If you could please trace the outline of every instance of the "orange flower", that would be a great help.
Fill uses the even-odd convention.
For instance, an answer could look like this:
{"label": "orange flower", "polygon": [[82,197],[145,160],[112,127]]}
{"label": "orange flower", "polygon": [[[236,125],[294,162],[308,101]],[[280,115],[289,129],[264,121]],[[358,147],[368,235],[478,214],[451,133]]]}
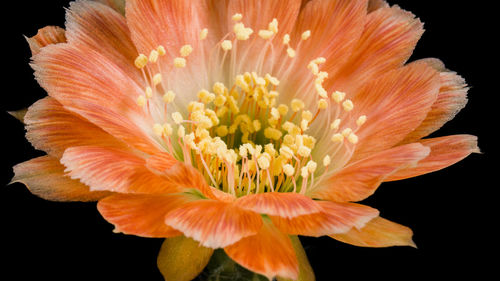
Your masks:
{"label": "orange flower", "polygon": [[[49,200],[74,201],[98,201],[99,212],[121,232],[146,237],[178,238],[176,243],[165,242],[159,260],[160,269],[168,279],[190,280],[203,269],[214,249],[223,248],[227,255],[245,268],[268,277],[297,279],[307,261],[293,235],[328,236],[353,245],[376,247],[413,245],[411,229],[379,217],[377,209],[354,203],[369,197],[383,181],[399,180],[435,171],[451,165],[478,150],[476,136],[460,135],[423,139],[449,121],[465,105],[467,88],[463,79],[436,59],[426,59],[405,64],[423,31],[421,22],[410,13],[379,0],[245,1],[129,0],[124,8],[123,1],[74,2],[68,10],[66,28],[46,27],[28,41],[32,50],[35,76],[49,96],[31,106],[24,117],[28,140],[47,155],[16,165],[14,181],[24,182],[33,193]],[[175,245],[185,245],[200,266],[174,265],[165,255],[175,253]]]}

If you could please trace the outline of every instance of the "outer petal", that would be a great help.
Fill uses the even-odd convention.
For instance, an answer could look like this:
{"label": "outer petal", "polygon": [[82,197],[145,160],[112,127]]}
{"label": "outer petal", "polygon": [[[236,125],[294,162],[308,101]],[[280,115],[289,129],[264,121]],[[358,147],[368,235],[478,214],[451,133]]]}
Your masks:
{"label": "outer petal", "polygon": [[66,166],[67,170],[72,178],[79,179],[84,183],[90,186],[91,190],[105,190],[114,191],[122,193],[163,193],[178,192],[192,186],[180,186],[165,179],[149,170],[145,165],[146,164],[144,159],[128,151],[112,148],[108,148],[88,146],[67,148],[61,159],[61,163]]}
{"label": "outer petal", "polygon": [[[425,119],[437,97],[439,90],[439,74],[425,63],[414,63],[383,75],[379,78],[367,84],[353,100],[355,107],[353,114],[366,115],[369,119],[357,132],[359,140],[351,162],[365,157],[373,153],[392,147],[400,142]],[[354,119],[351,116],[352,123],[345,125],[355,129]]]}
{"label": "outer petal", "polygon": [[161,173],[171,169],[178,161],[169,153],[165,152],[161,152],[151,156],[146,160],[146,163],[147,167],[156,172]]}
{"label": "outer petal", "polygon": [[47,97],[38,101],[29,107],[28,111],[24,119],[27,131],[26,138],[32,143],[35,148],[42,150],[56,157],[60,158],[66,148],[74,146],[92,145],[97,146],[121,148],[125,147],[125,145],[95,125],[74,114],[63,108],[61,104],[51,97]]}
{"label": "outer petal", "polygon": [[123,15],[125,14],[125,0],[93,0],[99,2],[100,2],[109,6],[115,10]]}
{"label": "outer petal", "polygon": [[190,237],[200,242],[201,245],[212,248],[218,248],[225,247],[234,243],[245,237],[256,234],[261,227],[262,221],[261,216],[253,212],[242,209],[230,203],[212,200],[200,200],[194,202],[188,203],[177,209],[167,214],[165,218],[165,223],[170,226],[182,232],[185,236]]}
{"label": "outer petal", "polygon": [[316,188],[311,190],[307,194],[314,198],[319,198],[339,202],[356,201],[360,201],[373,194],[378,186],[392,174],[401,169],[413,166],[419,161],[429,155],[430,149],[418,143],[414,143],[397,147],[383,151],[361,160],[355,162],[335,173]]}
{"label": "outer petal", "polygon": [[274,216],[278,216],[286,218],[292,218],[298,216],[309,214],[317,213],[321,211],[321,207],[314,201],[308,197],[297,193],[284,193],[272,192],[270,193],[254,194],[241,197],[234,202],[238,207],[259,213]]}
{"label": "outer petal", "polygon": [[213,253],[213,249],[200,246],[198,242],[184,236],[180,236],[166,239],[162,245],[157,261],[157,265],[165,280],[186,281],[192,280],[198,276],[206,265],[207,265]]}
{"label": "outer petal", "polygon": [[[298,237],[296,236],[289,236],[290,239],[294,248],[299,265],[299,275],[297,281],[314,281],[316,280],[313,269],[312,269],[305,251]],[[277,281],[293,281],[292,279],[277,277]]]}
{"label": "outer petal", "polygon": [[420,143],[430,148],[430,154],[425,158],[418,162],[418,164],[414,167],[409,167],[405,169],[402,169],[391,175],[385,180],[387,181],[400,180],[436,171],[452,165],[468,156],[472,153],[480,153],[479,149],[477,145],[477,137],[470,135],[455,135],[449,136],[421,140]]}
{"label": "outer petal", "polygon": [[297,280],[299,272],[299,267],[296,255],[289,237],[282,233],[269,221],[265,220],[259,232],[255,235],[244,238],[232,245],[224,249],[228,256],[236,262],[250,270],[266,276],[271,280],[273,277],[278,276]]}
{"label": "outer petal", "polygon": [[48,94],[58,101],[67,109],[77,113],[112,135],[141,150],[148,153],[154,153],[159,151],[159,147],[151,137],[153,135],[151,126],[146,125],[152,123],[146,115],[143,109],[137,106],[136,101],[137,97],[143,94],[143,89],[133,82],[130,76],[104,56],[83,45],[74,46],[66,44],[58,44],[45,47],[34,59],[33,67],[35,71],[35,75],[40,84],[47,90]]}
{"label": "outer petal", "polygon": [[364,30],[353,52],[348,60],[334,78],[330,80],[335,89],[348,92],[353,92],[366,82],[387,72],[403,65],[412,53],[423,32],[423,24],[410,13],[403,10],[396,6],[389,8],[381,8],[374,11],[368,15]]}
{"label": "outer petal", "polygon": [[116,227],[115,232],[122,232],[126,234],[131,234],[146,237],[171,237],[181,235],[180,232],[166,225],[164,221],[166,214],[184,204],[193,200],[189,196],[180,194],[170,195],[141,195],[119,194],[111,196],[99,201],[98,205],[98,209],[102,216]]}
{"label": "outer petal", "polygon": [[77,180],[73,180],[66,176],[64,172],[64,168],[57,159],[49,156],[43,156],[15,165],[14,168],[14,176],[11,183],[20,182],[26,185],[32,193],[45,199],[55,201],[95,201],[111,194],[108,192],[91,192],[88,187]]}
{"label": "outer petal", "polygon": [[417,247],[412,240],[413,233],[411,229],[407,227],[379,217],[377,217],[366,224],[366,226],[361,229],[353,229],[347,233],[331,235],[331,237],[342,242],[357,246],[368,247],[378,247],[401,246],[408,246]]}
{"label": "outer petal", "polygon": [[370,207],[353,203],[340,203],[325,201],[316,201],[322,207],[322,212],[315,214],[304,215],[289,219],[273,216],[271,218],[274,224],[283,232],[288,234],[312,236],[316,237],[338,233],[343,233],[348,232],[352,227],[361,228],[369,221],[380,214],[377,210]]}
{"label": "outer petal", "polygon": [[370,13],[376,10],[381,8],[385,8],[389,7],[388,3],[384,0],[370,0],[368,4],[368,12]]}
{"label": "outer petal", "polygon": [[47,26],[38,30],[36,35],[32,37],[26,38],[33,56],[40,52],[40,49],[48,45],[66,42],[65,29],[55,26]]}

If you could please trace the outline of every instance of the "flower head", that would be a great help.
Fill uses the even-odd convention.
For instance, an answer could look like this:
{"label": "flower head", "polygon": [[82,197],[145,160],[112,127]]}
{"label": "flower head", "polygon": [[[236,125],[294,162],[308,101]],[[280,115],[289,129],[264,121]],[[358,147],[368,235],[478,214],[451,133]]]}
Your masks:
{"label": "flower head", "polygon": [[[475,136],[460,135],[423,139],[453,117],[466,103],[466,84],[460,76],[445,69],[440,60],[426,59],[405,64],[423,30],[421,22],[409,13],[380,1],[313,0],[302,6],[302,1],[230,1],[226,7],[223,2],[130,0],[124,7],[111,0],[114,6],[88,1],[74,1],[68,11],[66,29],[47,27],[30,39],[36,78],[49,95],[30,107],[24,119],[28,138],[36,148],[46,151],[47,155],[16,165],[14,180],[29,184],[33,193],[52,200],[99,201],[98,210],[119,232],[147,237],[187,237],[197,242],[197,247],[188,246],[207,263],[213,249],[223,248],[229,257],[247,269],[269,277],[298,278],[300,259],[289,235],[328,236],[350,244],[377,247],[413,244],[411,229],[380,217],[376,209],[355,203],[371,196],[382,182],[404,179],[442,169],[478,150]],[[199,268],[183,279],[194,278]]]}

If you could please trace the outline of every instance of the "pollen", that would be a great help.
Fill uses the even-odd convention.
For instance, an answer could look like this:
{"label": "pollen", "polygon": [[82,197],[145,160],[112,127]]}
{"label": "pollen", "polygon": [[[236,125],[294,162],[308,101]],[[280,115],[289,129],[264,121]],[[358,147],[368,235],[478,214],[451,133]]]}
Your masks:
{"label": "pollen", "polygon": [[262,39],[267,39],[271,38],[274,34],[275,33],[269,30],[260,30],[258,34]]}
{"label": "pollen", "polygon": [[240,13],[237,13],[232,16],[232,20],[238,22],[236,21],[241,21],[243,17],[244,16]]}
{"label": "pollen", "polygon": [[289,34],[285,34],[283,37],[283,43],[284,45],[288,45],[290,41],[290,36]]}
{"label": "pollen", "polygon": [[269,24],[268,26],[268,30],[271,31],[276,34],[277,32],[278,34],[278,21],[275,17]]}
{"label": "pollen", "polygon": [[201,40],[205,40],[207,38],[208,34],[208,30],[209,29],[205,28],[201,30],[199,34],[199,39]]}
{"label": "pollen", "polygon": [[231,50],[232,48],[232,42],[229,40],[224,40],[221,44],[221,48],[225,51]]}
{"label": "pollen", "polygon": [[183,57],[187,57],[192,53],[193,49],[194,48],[190,45],[189,44],[182,46],[179,51],[181,56]]}
{"label": "pollen", "polygon": [[186,65],[186,59],[181,57],[178,57],[174,58],[174,66],[177,68],[184,68]]}
{"label": "pollen", "polygon": [[301,36],[301,39],[305,41],[306,40],[311,36],[311,32],[312,31],[308,30],[304,32],[303,32]]}
{"label": "pollen", "polygon": [[333,92],[331,96],[332,100],[336,102],[337,103],[339,103],[343,101],[346,95],[344,92],[336,91],[334,92]]}

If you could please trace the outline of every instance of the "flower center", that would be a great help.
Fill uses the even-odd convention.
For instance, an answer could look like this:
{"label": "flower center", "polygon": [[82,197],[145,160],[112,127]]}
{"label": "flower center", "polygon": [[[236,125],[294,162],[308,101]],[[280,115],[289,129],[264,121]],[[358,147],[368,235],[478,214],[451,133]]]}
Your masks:
{"label": "flower center", "polygon": [[[335,91],[329,95],[323,87],[324,80],[328,77],[328,73],[318,70],[326,59],[320,57],[313,60],[306,66],[311,71],[317,96],[317,101],[313,108],[306,108],[306,103],[300,99],[293,99],[287,104],[278,104],[280,94],[278,90],[281,81],[269,73],[245,72],[231,78],[232,84],[226,85],[221,82],[215,82],[210,90],[202,89],[197,93],[197,100],[187,103],[187,109],[170,113],[176,94],[163,85],[161,73],[153,74],[155,69],[160,69],[160,58],[166,54],[165,49],[161,46],[151,52],[149,57],[140,54],[135,61],[135,66],[143,71],[144,77],[149,85],[137,100],[137,104],[159,122],[153,124],[152,130],[158,142],[176,158],[192,165],[198,169],[212,186],[236,196],[241,196],[251,193],[274,192],[299,192],[303,194],[321,178],[327,174],[331,161],[331,156],[327,154],[320,160],[323,166],[319,167],[313,154],[317,141],[315,137],[308,134],[310,127],[320,114],[330,114],[335,104],[335,111],[350,112],[354,106],[351,100],[345,99],[345,93]],[[334,132],[331,139],[337,146],[348,145],[354,146],[359,140],[352,128],[341,128],[342,119],[336,118],[329,127]],[[246,27],[240,22],[242,15],[235,14],[232,19],[236,22],[232,34],[235,40],[248,40],[254,31],[250,28]],[[189,45],[185,45],[179,50],[180,56],[173,60],[174,67],[181,68],[186,67],[186,59],[194,49]],[[258,34],[264,40],[271,40],[278,31],[278,23],[275,18],[269,25],[267,30],[260,30]],[[233,44],[231,40],[224,40],[232,36],[226,35],[217,45],[225,53],[231,51]],[[282,42],[287,48],[287,54],[291,59],[297,55],[296,50],[290,47],[290,35],[285,35]],[[359,128],[366,120],[365,115],[358,117],[356,124]],[[200,40],[205,40],[209,31],[204,28],[200,33]],[[307,31],[302,34],[302,40],[306,40],[312,35]],[[154,111],[161,111],[160,118]]]}

